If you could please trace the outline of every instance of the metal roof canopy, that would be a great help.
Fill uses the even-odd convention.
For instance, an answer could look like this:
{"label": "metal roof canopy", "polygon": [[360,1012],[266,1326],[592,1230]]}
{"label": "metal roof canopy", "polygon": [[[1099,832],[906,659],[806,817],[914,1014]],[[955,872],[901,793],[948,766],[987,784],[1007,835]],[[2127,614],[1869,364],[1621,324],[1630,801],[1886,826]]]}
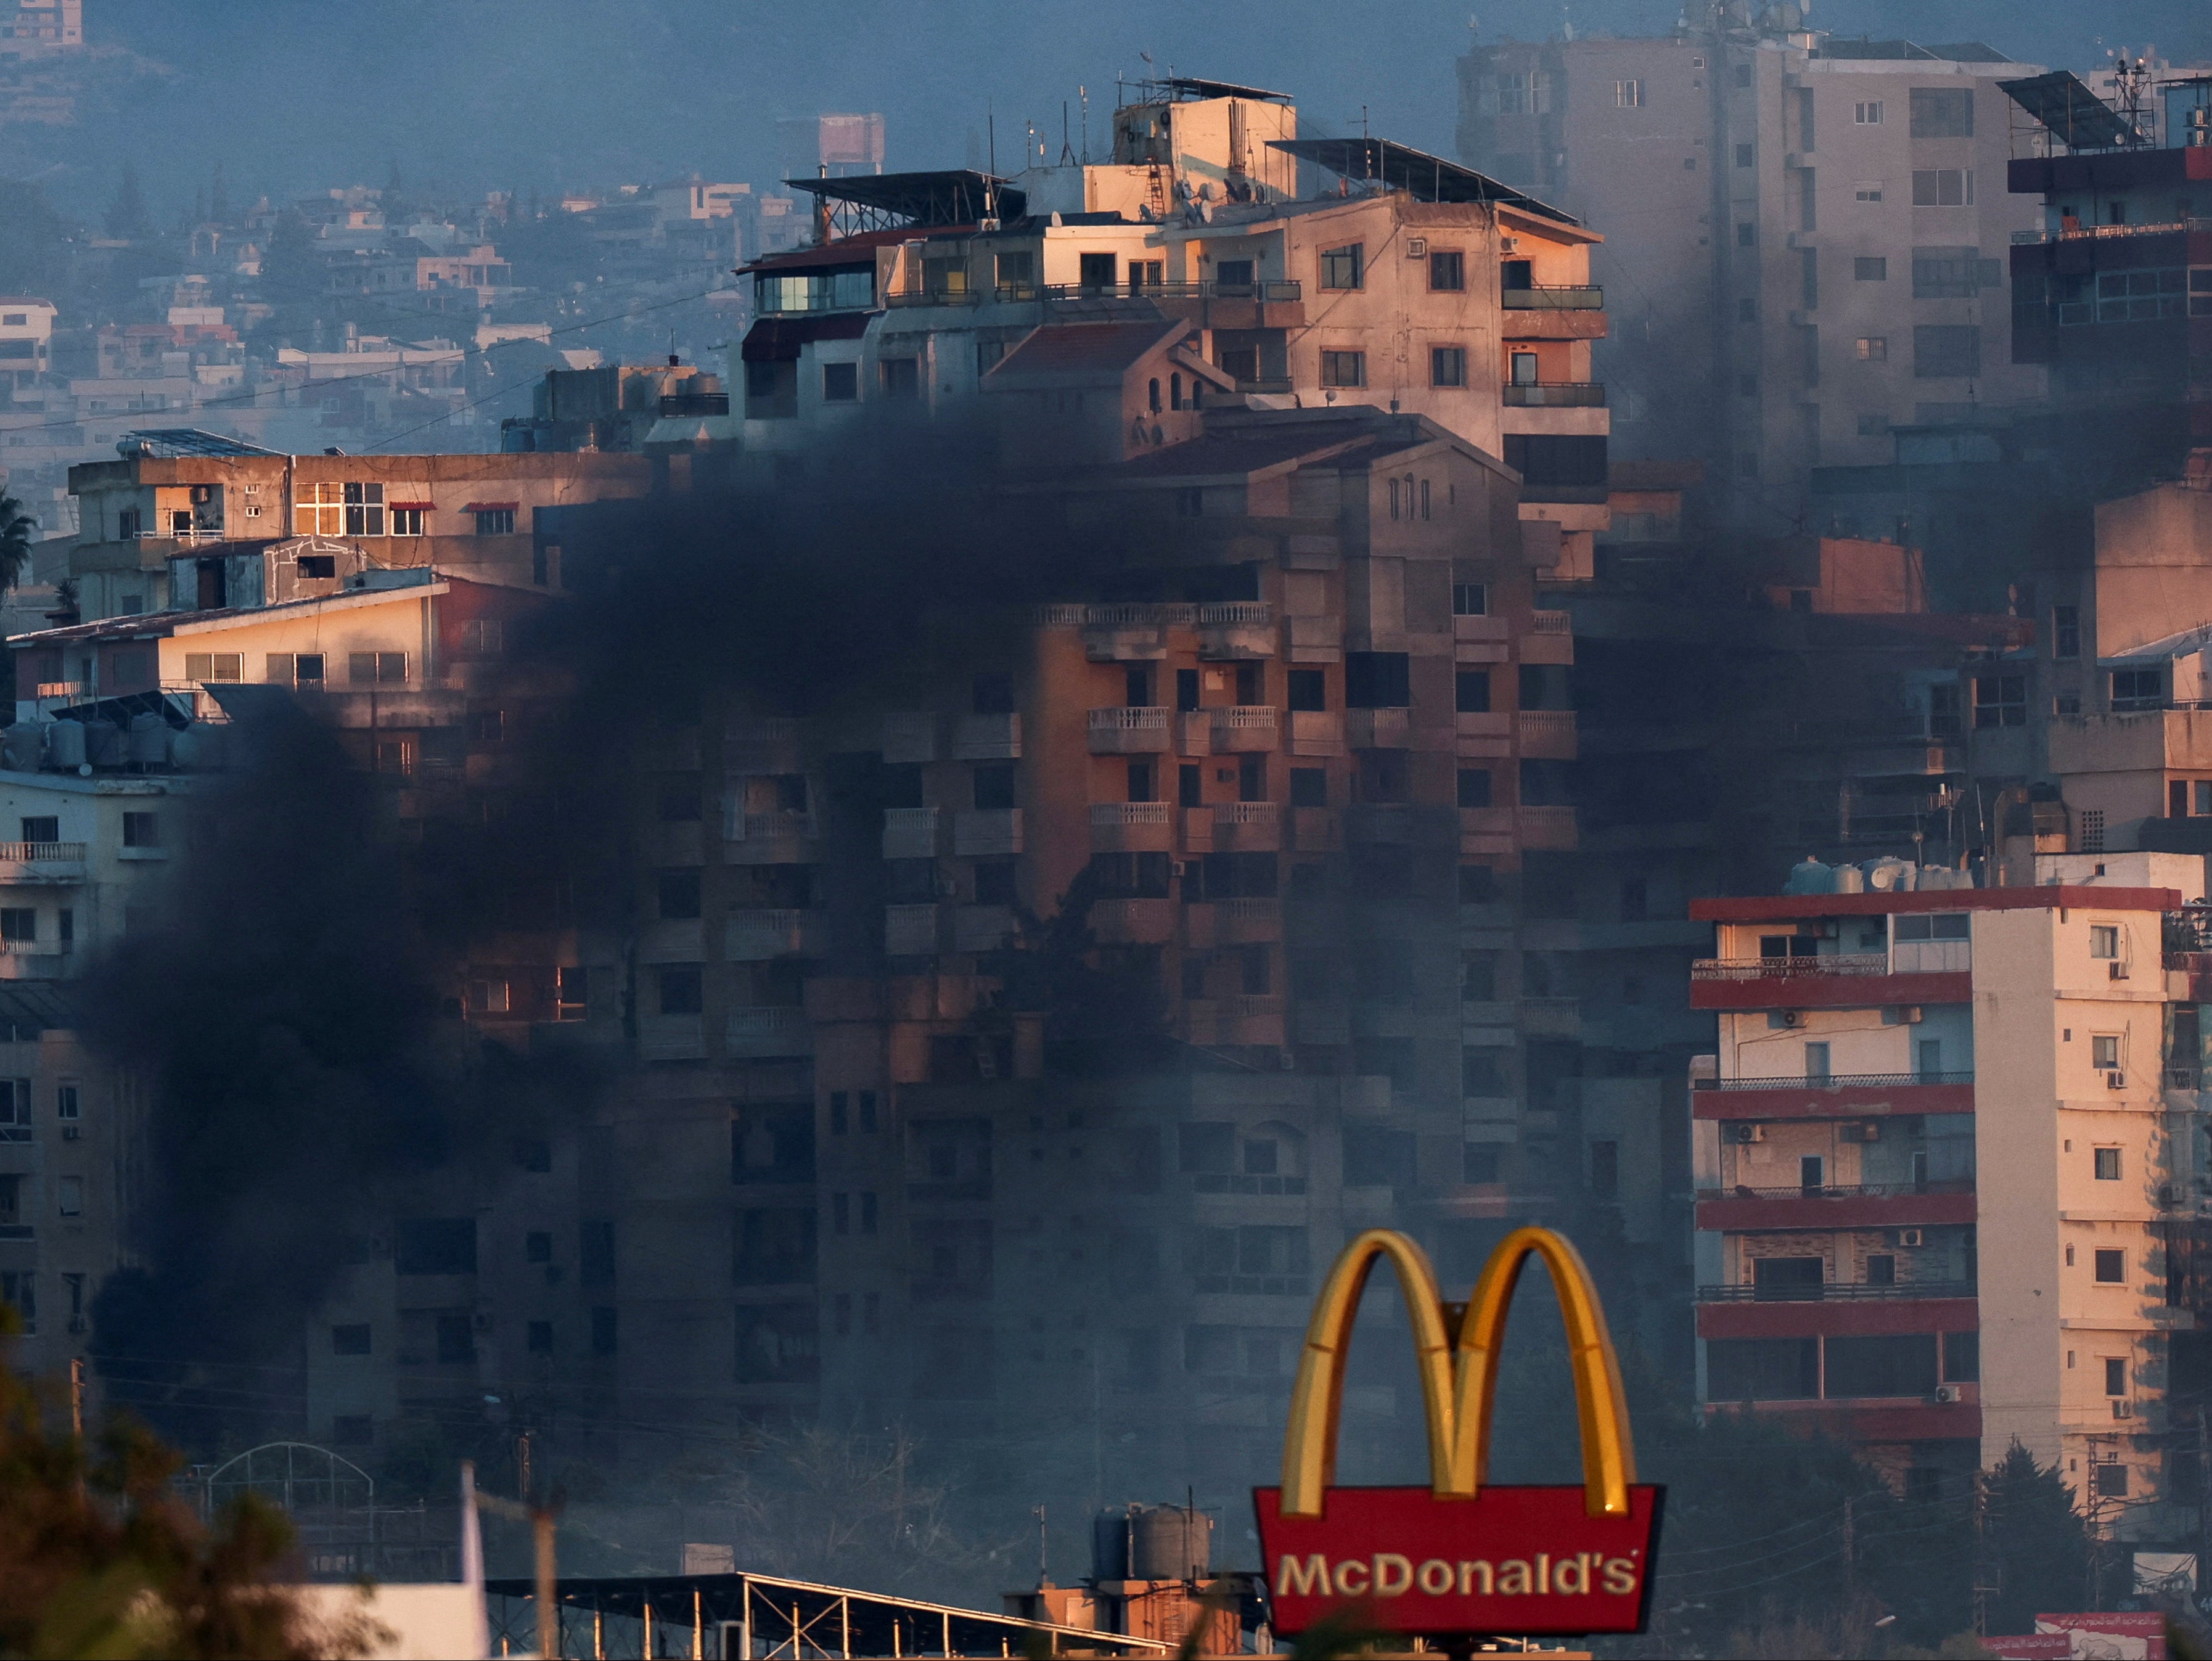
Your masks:
{"label": "metal roof canopy", "polygon": [[[561,1577],[555,1601],[561,1609],[641,1620],[649,1608],[655,1620],[678,1628],[740,1625],[749,1640],[746,1652],[791,1661],[860,1656],[1012,1656],[1075,1651],[1139,1656],[1167,1656],[1175,1646],[1160,1641],[769,1575],[732,1573],[642,1577]],[[494,1638],[535,1639],[533,1610],[526,1618],[511,1607],[488,1607]],[[533,1603],[536,1583],[527,1579],[485,1580],[486,1598]]]}
{"label": "metal roof canopy", "polygon": [[2059,69],[2034,77],[1998,82],[1998,86],[2013,101],[2071,149],[2109,149],[2142,144],[2145,138],[2071,71]]}
{"label": "metal roof canopy", "polygon": [[1230,82],[1198,77],[1171,76],[1149,84],[1164,88],[1172,93],[1183,94],[1196,99],[1235,98],[1275,101],[1288,101],[1291,94]]}
{"label": "metal roof canopy", "polygon": [[1389,188],[1406,191],[1418,200],[1439,203],[1478,203],[1513,206],[1573,227],[1582,222],[1571,215],[1470,168],[1390,141],[1371,138],[1267,140],[1269,147],[1324,167],[1347,179],[1379,183]]}
{"label": "metal roof canopy", "polygon": [[987,217],[994,195],[1002,221],[1021,217],[1026,213],[1026,194],[995,176],[969,168],[785,180],[787,186],[811,192],[827,202],[845,204],[841,216],[850,231],[894,229],[907,226],[970,226]]}
{"label": "metal roof canopy", "polygon": [[190,456],[215,457],[276,457],[283,453],[233,438],[193,428],[130,430],[123,433],[116,441],[117,453],[125,459],[171,459]]}

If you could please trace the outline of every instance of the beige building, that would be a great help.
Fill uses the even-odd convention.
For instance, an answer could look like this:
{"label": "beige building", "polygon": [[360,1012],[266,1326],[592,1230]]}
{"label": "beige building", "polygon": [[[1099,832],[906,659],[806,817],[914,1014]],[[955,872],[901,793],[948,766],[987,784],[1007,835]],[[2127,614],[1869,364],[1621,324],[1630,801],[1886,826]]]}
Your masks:
{"label": "beige building", "polygon": [[[1295,109],[1282,95],[1206,82],[1168,82],[1117,113],[1111,163],[1035,168],[1003,181],[961,172],[819,180],[810,186],[848,233],[750,265],[759,319],[732,354],[735,431],[744,464],[776,480],[804,477],[809,456],[840,455],[863,432],[915,430],[917,422],[964,434],[998,362],[1042,325],[1088,320],[1169,319],[1189,325],[1191,352],[1229,379],[1203,394],[1267,408],[1366,406],[1424,417],[1513,466],[1523,478],[1523,516],[1557,523],[1568,565],[1588,569],[1593,533],[1605,523],[1607,408],[1589,353],[1607,329],[1602,295],[1589,275],[1596,234],[1567,214],[1456,165],[1382,142],[1297,139]],[[1182,407],[1166,384],[1146,417],[1171,416]],[[1299,194],[1300,173],[1336,180]]]}
{"label": "beige building", "polygon": [[2037,72],[1978,42],[1944,46],[1846,39],[1807,29],[1785,5],[1754,27],[1746,5],[1715,8],[1721,24],[1655,37],[1479,45],[1461,59],[1461,159],[1608,229],[1590,278],[1608,290],[1613,327],[1596,373],[1610,386],[1621,455],[1636,458],[1701,455],[1729,515],[1769,535],[1797,519],[1812,468],[1887,462],[1892,427],[1966,418],[2041,396],[2042,370],[2013,362],[2006,265],[2012,234],[2038,223],[2036,211],[2005,189],[2012,110],[1997,82]]}
{"label": "beige building", "polygon": [[1716,955],[1693,969],[1692,1002],[1717,1014],[1719,1051],[1694,1082],[1701,1399],[1815,1420],[1865,1447],[1910,1496],[1955,1493],[2017,1439],[2075,1487],[2094,1524],[2110,1536],[2156,1540],[2192,1525],[2177,1469],[2194,1462],[2202,1380],[2193,1236],[2205,1205],[2197,952],[2172,951],[2174,931],[2199,926],[2181,903],[2203,882],[2201,858],[2140,854],[2044,857],[2028,886],[1976,890],[1937,886],[1698,902],[1693,912],[1718,924]]}

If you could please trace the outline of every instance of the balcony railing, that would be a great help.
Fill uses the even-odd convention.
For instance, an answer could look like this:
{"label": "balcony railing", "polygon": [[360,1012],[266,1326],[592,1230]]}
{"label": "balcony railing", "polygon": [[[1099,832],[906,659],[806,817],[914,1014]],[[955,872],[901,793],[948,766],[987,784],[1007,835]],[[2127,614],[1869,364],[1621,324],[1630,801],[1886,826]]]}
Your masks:
{"label": "balcony railing", "polygon": [[82,843],[40,842],[0,842],[0,863],[82,862],[86,857],[87,845]]}
{"label": "balcony railing", "polygon": [[1090,819],[1094,828],[1115,829],[1134,826],[1168,827],[1171,822],[1171,805],[1163,801],[1148,802],[1096,803],[1090,806]]}
{"label": "balcony railing", "polygon": [[1574,407],[1603,407],[1606,403],[1606,386],[1601,383],[1554,383],[1534,385],[1505,385],[1503,389],[1503,404],[1507,407],[1540,408]]}
{"label": "balcony railing", "polygon": [[1931,1281],[1879,1284],[1811,1283],[1798,1285],[1709,1285],[1698,1287],[1698,1303],[1870,1301],[1975,1298],[1978,1284],[1971,1281]]}
{"label": "balcony railing", "polygon": [[1976,1074],[1971,1070],[1874,1074],[1836,1074],[1817,1076],[1765,1078],[1692,1079],[1692,1089],[1702,1092],[1741,1092],[1812,1089],[1888,1089],[1919,1086],[1972,1085]]}
{"label": "balcony railing", "polygon": [[1816,1200],[1864,1198],[1879,1199],[1972,1194],[1976,1188],[1972,1177],[1888,1183],[1831,1184],[1754,1187],[1741,1185],[1697,1190],[1699,1201],[1750,1200]]}
{"label": "balcony railing", "polygon": [[1602,309],[1604,301],[1601,286],[1558,286],[1501,289],[1501,306],[1505,310],[1576,310]]}
{"label": "balcony railing", "polygon": [[1210,280],[1203,281],[1091,285],[1077,284],[1045,285],[1024,295],[1024,298],[1040,297],[1048,301],[1084,301],[1109,297],[1147,298],[1158,300],[1212,299],[1294,302],[1303,300],[1303,285],[1298,280],[1273,280],[1243,283],[1229,283]]}
{"label": "balcony railing", "polygon": [[1766,958],[1710,958],[1695,960],[1692,966],[1692,980],[1714,982],[1750,982],[1798,977],[1828,976],[1884,977],[1892,972],[1887,954],[1840,955]]}
{"label": "balcony railing", "polygon": [[2192,216],[2181,219],[2160,222],[2118,225],[2080,225],[2069,228],[2035,228],[2011,232],[2010,242],[2016,246],[2049,242],[2112,239],[2148,235],[2173,234],[2212,228],[2212,218]]}
{"label": "balcony railing", "polygon": [[1538,610],[1531,613],[1530,632],[1536,635],[1571,636],[1571,615],[1565,611]]}

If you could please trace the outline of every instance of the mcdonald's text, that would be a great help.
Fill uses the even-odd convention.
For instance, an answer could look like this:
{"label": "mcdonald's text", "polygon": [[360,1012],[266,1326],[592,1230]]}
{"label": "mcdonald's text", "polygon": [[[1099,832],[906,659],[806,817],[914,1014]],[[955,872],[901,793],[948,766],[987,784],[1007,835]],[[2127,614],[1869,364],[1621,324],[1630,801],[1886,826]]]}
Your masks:
{"label": "mcdonald's text", "polygon": [[1626,1517],[1590,1517],[1583,1487],[1490,1487],[1473,1499],[1439,1500],[1426,1488],[1332,1488],[1321,1518],[1284,1518],[1278,1488],[1255,1490],[1274,1628],[1293,1634],[1326,1615],[1343,1614],[1370,1630],[1411,1634],[1585,1634],[1638,1630],[1644,1616],[1660,1504],[1659,1489],[1635,1485]]}

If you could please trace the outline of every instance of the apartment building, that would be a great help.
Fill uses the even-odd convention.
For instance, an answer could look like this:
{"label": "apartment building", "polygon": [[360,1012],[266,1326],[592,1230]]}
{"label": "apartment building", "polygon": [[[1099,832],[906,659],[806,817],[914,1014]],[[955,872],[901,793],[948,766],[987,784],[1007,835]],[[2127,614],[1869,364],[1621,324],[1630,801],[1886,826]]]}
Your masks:
{"label": "apartment building", "polygon": [[1784,896],[1698,901],[1692,913],[1716,925],[1715,955],[1692,967],[1692,1002],[1718,1019],[1718,1050],[1693,1074],[1700,1398],[1710,1411],[1768,1412],[1821,1425],[1859,1445],[1909,1497],[1957,1494],[2016,1439],[2063,1475],[2102,1533],[2141,1542],[2194,1533],[2193,1469],[2203,1389],[2186,1243],[2205,1204],[2194,956],[2167,957],[2185,897],[2203,879],[2201,858],[2139,854],[2043,857],[2027,886],[1968,890],[1928,881],[1958,875],[1893,864],[1864,875],[1801,867]]}
{"label": "apartment building", "polygon": [[11,392],[28,386],[50,371],[52,332],[58,308],[49,301],[34,297],[0,296],[0,374],[7,376]]}
{"label": "apartment building", "polygon": [[[72,465],[69,485],[79,505],[79,533],[69,569],[86,620],[137,615],[183,605],[210,607],[264,603],[265,592],[233,596],[226,585],[233,553],[254,565],[269,545],[306,538],[344,544],[375,568],[438,569],[518,587],[560,587],[559,511],[602,501],[642,498],[653,486],[654,468],[641,456],[599,453],[550,455],[289,456],[186,428],[129,433],[118,441],[118,460]],[[307,580],[335,575],[334,550],[308,552]],[[184,589],[175,557],[183,549],[197,551]]]}
{"label": "apartment building", "polygon": [[1847,40],[1805,28],[1801,8],[1717,7],[1717,25],[1655,38],[1597,38],[1479,46],[1461,59],[1460,155],[1468,165],[1541,196],[1609,232],[1593,256],[1592,279],[1610,292],[1613,328],[1597,355],[1625,457],[1666,459],[1692,449],[1707,465],[1724,520],[1775,535],[1798,516],[1811,468],[1887,459],[1892,428],[1972,417],[2040,396],[2043,372],[2007,351],[2005,289],[2009,235],[2034,222],[2002,187],[2011,110],[1999,81],[2034,73],[1985,46]]}
{"label": "apartment building", "polygon": [[[1507,462],[1523,476],[1523,516],[1558,526],[1563,559],[1586,566],[1603,514],[1607,411],[1589,353],[1607,326],[1602,291],[1590,283],[1589,257],[1599,237],[1571,216],[1466,168],[1384,141],[1298,139],[1296,108],[1282,94],[1180,78],[1144,89],[1116,113],[1110,163],[1034,167],[1004,181],[969,171],[797,180],[824,205],[826,234],[812,246],[749,265],[758,319],[732,356],[731,385],[743,389],[742,448],[763,478],[803,478],[809,456],[845,456],[863,432],[964,431],[999,362],[1038,326],[1084,319],[1167,318],[1190,325],[1193,353],[1231,380],[1190,394],[1280,407],[1365,405],[1423,416]],[[1139,415],[1152,419],[1180,409],[1172,377]],[[1337,181],[1299,194],[1300,164]]]}

